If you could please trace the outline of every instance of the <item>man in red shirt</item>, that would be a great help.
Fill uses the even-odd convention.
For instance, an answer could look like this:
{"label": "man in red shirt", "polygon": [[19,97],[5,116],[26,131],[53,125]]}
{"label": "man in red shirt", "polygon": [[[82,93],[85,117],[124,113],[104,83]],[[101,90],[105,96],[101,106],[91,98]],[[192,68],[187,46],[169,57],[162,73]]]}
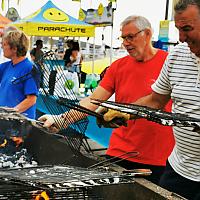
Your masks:
{"label": "man in red shirt", "polygon": [[[80,101],[80,105],[81,105],[92,110],[96,110],[97,106],[90,103],[91,98],[95,99],[108,100],[115,92],[115,99],[117,102],[130,103],[135,101],[139,98],[143,96],[151,93],[151,86],[157,78],[159,74],[165,59],[167,56],[167,52],[153,47],[151,42],[152,36],[152,30],[151,25],[147,19],[141,16],[130,16],[121,23],[121,28],[123,44],[129,54],[129,55],[115,61],[108,69],[99,85],[93,93],[92,95]],[[143,168],[147,168],[152,170],[152,175],[146,178],[157,184],[163,172],[166,164],[167,157],[169,156],[174,145],[174,140],[171,127],[164,127],[158,124],[142,119],[134,121],[128,121],[128,126],[126,127],[122,126],[113,130],[109,146],[106,154],[111,157],[124,158],[118,164],[128,169]],[[46,115],[39,118],[45,122],[45,126],[50,127],[55,122],[51,116]],[[127,157],[127,155],[121,156],[121,154],[136,151],[140,154],[135,157]],[[68,117],[69,113],[64,116]],[[72,119],[75,121],[78,119]]]}

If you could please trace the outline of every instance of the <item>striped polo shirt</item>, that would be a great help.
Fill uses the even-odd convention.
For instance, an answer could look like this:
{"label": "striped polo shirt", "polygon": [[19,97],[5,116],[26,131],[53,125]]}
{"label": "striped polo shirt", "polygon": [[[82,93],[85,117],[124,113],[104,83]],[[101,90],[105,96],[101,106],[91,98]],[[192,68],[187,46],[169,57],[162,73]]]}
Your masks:
{"label": "striped polo shirt", "polygon": [[[156,82],[152,86],[153,91],[165,95],[170,94],[173,101],[172,113],[177,113],[186,114],[192,117],[200,118],[200,61],[190,50],[186,43],[181,43],[175,47],[173,51],[168,56],[166,60],[159,76]],[[174,148],[171,154],[168,159],[170,164],[175,171],[182,176],[191,180],[196,181],[200,181],[200,133],[194,132],[191,127],[178,127],[174,126],[173,129],[176,143]]]}

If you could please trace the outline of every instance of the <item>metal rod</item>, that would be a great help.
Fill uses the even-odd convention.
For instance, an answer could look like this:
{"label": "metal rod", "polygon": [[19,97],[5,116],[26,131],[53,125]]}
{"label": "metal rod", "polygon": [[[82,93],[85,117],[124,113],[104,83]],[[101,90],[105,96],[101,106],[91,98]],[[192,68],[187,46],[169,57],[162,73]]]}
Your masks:
{"label": "metal rod", "polygon": [[166,0],[166,4],[165,15],[165,20],[169,19],[168,18],[168,14],[169,4],[169,0]]}
{"label": "metal rod", "polygon": [[[95,164],[88,167],[87,169],[89,169],[99,166],[103,164],[107,163],[106,167],[107,166],[114,163],[119,162],[122,160],[133,157],[137,156],[139,153],[140,152],[133,151],[129,151],[131,152],[126,152],[116,157],[112,157],[112,158],[101,161]],[[110,161],[112,161],[116,159],[117,158],[119,158],[126,155],[128,157],[124,158],[121,158],[121,160],[110,163]],[[136,155],[131,155],[130,157],[130,154],[134,154]],[[104,166],[106,165],[102,165]]]}

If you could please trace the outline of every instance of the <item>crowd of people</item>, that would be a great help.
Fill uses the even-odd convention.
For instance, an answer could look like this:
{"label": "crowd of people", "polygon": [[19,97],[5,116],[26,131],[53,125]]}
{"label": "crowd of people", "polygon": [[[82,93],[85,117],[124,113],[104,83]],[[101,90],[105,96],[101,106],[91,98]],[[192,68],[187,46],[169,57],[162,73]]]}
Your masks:
{"label": "crowd of people", "polygon": [[[180,0],[175,3],[174,12],[175,25],[179,32],[179,38],[180,42],[172,51],[168,53],[152,46],[152,28],[150,22],[145,17],[132,15],[126,18],[121,24],[121,37],[123,46],[127,49],[128,55],[113,62],[107,70],[98,86],[90,96],[84,98],[80,101],[80,105],[92,111],[99,110],[98,106],[91,103],[91,99],[108,100],[115,92],[115,101],[123,103],[131,103],[157,109],[162,109],[171,112],[185,114],[195,118],[199,118],[200,112],[200,103],[199,99],[200,89],[200,82],[199,78],[200,64],[200,0]],[[151,181],[172,192],[174,192],[190,200],[200,200],[200,134],[189,127],[164,127],[158,124],[142,119],[138,119],[137,116],[127,114],[112,110],[108,110],[104,115],[104,120],[100,123],[113,126],[108,123],[116,117],[123,118],[127,121],[127,126],[114,127],[106,154],[107,158],[116,158],[118,164],[126,169],[145,168],[151,169],[152,174],[146,178]],[[3,38],[3,50],[5,57],[11,59],[10,61],[0,64],[0,89],[3,93],[0,102],[1,106],[13,107],[30,118],[34,118],[35,104],[38,92],[38,88],[34,76],[28,79],[19,84],[15,84],[15,80],[22,75],[31,71],[33,64],[25,57],[28,49],[28,40],[25,34],[17,30],[6,32]],[[82,115],[74,115],[74,111],[70,111],[57,115],[43,115],[38,119],[44,122],[44,127],[48,127],[57,131],[81,119]],[[80,72],[77,67],[81,62],[80,48],[77,42],[67,40],[68,48],[64,55],[66,69],[72,72]],[[138,156],[126,156],[131,152],[138,152]],[[70,121],[65,119],[70,117]],[[62,128],[59,124],[63,124]]]}

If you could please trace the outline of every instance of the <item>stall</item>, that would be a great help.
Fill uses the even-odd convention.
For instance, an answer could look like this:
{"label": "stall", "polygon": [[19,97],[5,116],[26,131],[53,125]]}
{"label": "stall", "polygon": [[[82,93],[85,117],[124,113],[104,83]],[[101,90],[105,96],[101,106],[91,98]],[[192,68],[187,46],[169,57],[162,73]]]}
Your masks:
{"label": "stall", "polygon": [[69,36],[74,37],[94,37],[95,31],[95,27],[84,22],[78,20],[72,17],[60,9],[56,6],[49,0],[47,3],[38,10],[32,14],[22,19],[12,23],[12,25],[13,25],[24,31],[27,35],[34,36],[60,37],[65,37]]}

